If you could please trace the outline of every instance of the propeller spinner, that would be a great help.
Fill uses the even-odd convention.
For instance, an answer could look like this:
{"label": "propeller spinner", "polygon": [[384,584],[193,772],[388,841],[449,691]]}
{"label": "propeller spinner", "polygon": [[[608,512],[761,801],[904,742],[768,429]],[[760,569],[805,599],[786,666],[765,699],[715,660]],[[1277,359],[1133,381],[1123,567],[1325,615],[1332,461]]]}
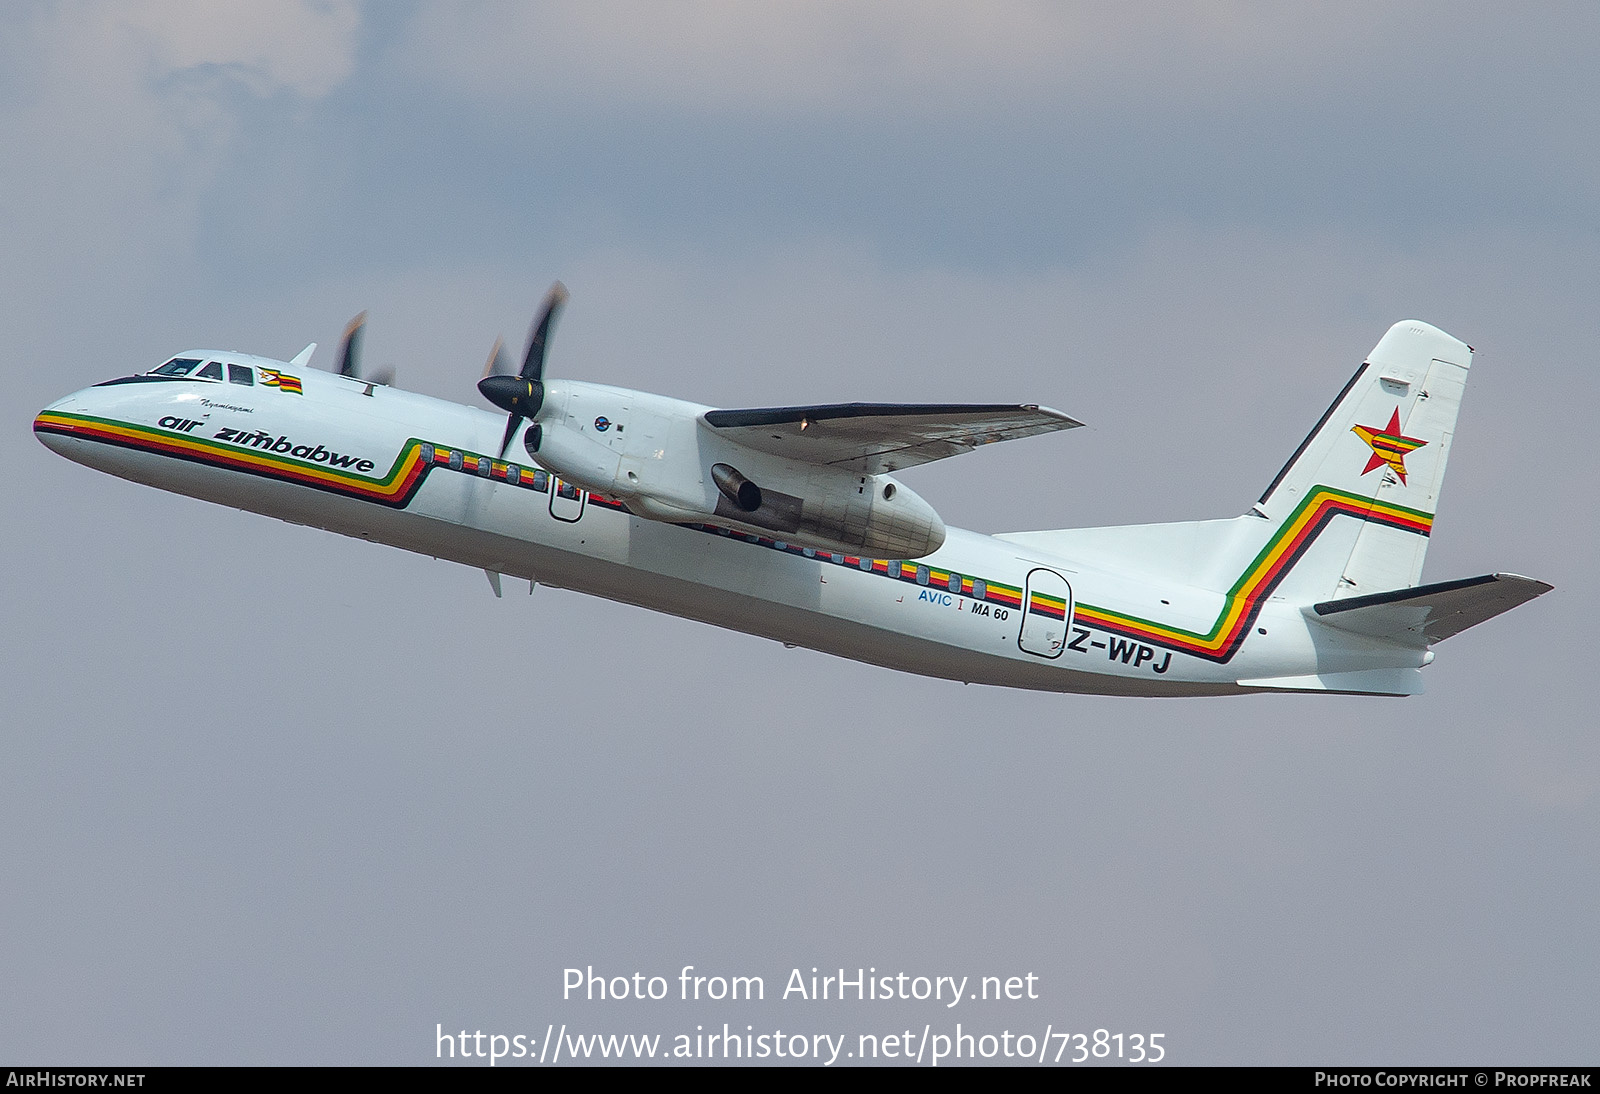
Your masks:
{"label": "propeller spinner", "polygon": [[541,312],[531,332],[523,364],[516,376],[502,374],[505,357],[503,343],[498,341],[490,356],[487,373],[478,383],[478,390],[488,402],[507,412],[509,416],[499,455],[503,459],[522,420],[535,417],[543,404],[544,392],[542,381],[548,339],[556,319],[569,296],[565,286],[557,281],[546,295]]}

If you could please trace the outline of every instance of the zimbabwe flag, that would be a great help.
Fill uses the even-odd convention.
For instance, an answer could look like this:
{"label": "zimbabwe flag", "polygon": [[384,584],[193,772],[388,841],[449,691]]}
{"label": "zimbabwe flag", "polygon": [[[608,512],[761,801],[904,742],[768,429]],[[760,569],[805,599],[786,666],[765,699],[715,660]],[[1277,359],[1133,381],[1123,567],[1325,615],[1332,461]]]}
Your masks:
{"label": "zimbabwe flag", "polygon": [[260,372],[262,386],[278,388],[283,391],[296,394],[304,394],[301,380],[297,377],[282,373],[276,370],[262,368]]}

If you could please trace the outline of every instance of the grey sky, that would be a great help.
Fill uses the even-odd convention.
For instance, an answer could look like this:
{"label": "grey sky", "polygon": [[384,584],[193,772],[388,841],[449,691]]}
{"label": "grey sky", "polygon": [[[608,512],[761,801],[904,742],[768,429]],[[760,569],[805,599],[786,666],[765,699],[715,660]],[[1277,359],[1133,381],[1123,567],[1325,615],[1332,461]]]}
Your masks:
{"label": "grey sky", "polygon": [[[11,7],[0,26],[0,323],[12,352],[3,386],[8,618],[0,798],[0,1058],[31,1063],[430,1062],[434,1029],[678,1032],[722,1023],[852,1033],[923,1027],[1163,1031],[1174,1062],[1594,1062],[1600,902],[1600,748],[1593,730],[1588,632],[1595,615],[1595,288],[1600,270],[1600,19],[1592,5],[1167,5],[1132,19],[1117,5],[781,4],[618,5],[36,2]],[[1508,569],[1554,582],[1554,594],[1441,646],[1418,699],[1112,700],[1012,693],[899,675],[556,590],[495,601],[481,573],[137,487],[59,460],[30,437],[30,417],[58,395],[201,344],[287,357],[315,339],[325,368],[345,319],[371,308],[367,353],[417,391],[466,401],[495,334],[519,343],[540,293],[559,276],[574,294],[552,348],[552,370],[731,406],[898,397],[1041,401],[1092,426],[930,466],[907,477],[954,524],[990,530],[1229,516],[1245,509],[1390,322],[1415,316],[1478,349],[1425,576],[1434,580]],[[815,1006],[773,1000],[791,967],[1040,976],[1041,1001],[951,1013],[929,1004]],[[769,1002],[751,1006],[561,1003],[563,967],[672,976],[681,966],[767,977]]]}

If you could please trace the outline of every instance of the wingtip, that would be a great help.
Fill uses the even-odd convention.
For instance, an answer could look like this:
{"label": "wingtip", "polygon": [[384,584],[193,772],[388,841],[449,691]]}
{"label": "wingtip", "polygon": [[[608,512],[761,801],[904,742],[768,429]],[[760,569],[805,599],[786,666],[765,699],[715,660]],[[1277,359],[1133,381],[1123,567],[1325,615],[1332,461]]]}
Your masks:
{"label": "wingtip", "polygon": [[1536,579],[1523,575],[1506,572],[1498,572],[1491,576],[1497,581],[1506,581],[1524,585],[1530,589],[1531,593],[1530,598],[1540,596],[1553,590],[1556,586],[1540,579]]}
{"label": "wingtip", "polygon": [[1063,423],[1062,428],[1066,429],[1083,427],[1086,423],[1074,418],[1069,415],[1054,408],[1035,404],[1024,404],[1023,409],[1037,412],[1054,418]]}

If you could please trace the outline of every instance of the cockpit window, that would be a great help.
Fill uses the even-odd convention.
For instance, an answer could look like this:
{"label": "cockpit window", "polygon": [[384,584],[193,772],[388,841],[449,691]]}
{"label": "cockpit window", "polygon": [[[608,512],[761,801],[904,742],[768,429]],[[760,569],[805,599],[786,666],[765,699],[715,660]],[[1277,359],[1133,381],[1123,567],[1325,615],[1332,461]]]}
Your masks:
{"label": "cockpit window", "polygon": [[207,364],[194,375],[198,378],[205,378],[220,381],[222,380],[222,364],[214,361]]}
{"label": "cockpit window", "polygon": [[248,367],[229,363],[228,368],[228,382],[245,386],[252,386],[254,382],[252,370]]}
{"label": "cockpit window", "polygon": [[180,359],[174,359],[154,370],[153,374],[157,375],[186,376],[202,363],[199,359]]}

